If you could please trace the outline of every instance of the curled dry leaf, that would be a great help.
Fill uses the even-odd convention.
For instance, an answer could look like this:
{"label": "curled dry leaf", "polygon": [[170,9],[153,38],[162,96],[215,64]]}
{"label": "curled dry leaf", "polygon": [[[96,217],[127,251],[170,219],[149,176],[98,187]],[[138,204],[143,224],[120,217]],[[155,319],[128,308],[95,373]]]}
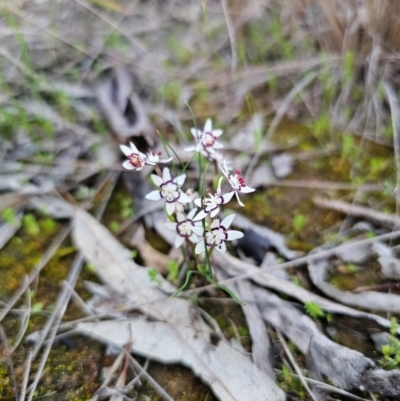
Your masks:
{"label": "curled dry leaf", "polygon": [[256,301],[266,322],[284,333],[289,339],[295,343],[302,353],[310,355],[318,371],[332,380],[333,384],[344,389],[357,389],[376,392],[389,396],[400,396],[400,370],[386,371],[377,367],[374,362],[360,353],[332,341],[322,334],[312,319],[300,311],[290,303],[263,289],[254,288]]}
{"label": "curled dry leaf", "polygon": [[400,279],[400,260],[396,258],[393,251],[390,247],[383,243],[379,242],[375,242],[372,247],[378,256],[378,262],[380,263],[382,270],[382,275],[388,278],[396,279],[396,280]]}
{"label": "curled dry leaf", "polygon": [[[315,302],[326,312],[351,316],[355,318],[362,318],[372,320],[381,326],[387,328],[391,326],[390,321],[378,315],[361,311],[345,306],[313,293],[273,274],[266,269],[261,274],[260,269],[251,264],[245,262],[227,254],[213,254],[213,260],[219,268],[227,272],[229,276],[234,277],[240,275],[252,274],[249,278],[255,283],[261,286],[275,290],[294,298],[304,303],[311,301]],[[397,330],[398,334],[400,334],[400,329]]]}
{"label": "curled dry leaf", "polygon": [[396,312],[400,311],[400,296],[393,294],[374,291],[365,291],[361,293],[354,293],[340,290],[326,281],[327,274],[330,264],[328,259],[322,259],[318,260],[313,260],[308,263],[308,268],[311,279],[314,285],[320,289],[324,293],[330,297],[339,301],[345,304],[366,309],[383,311]]}
{"label": "curled dry leaf", "polygon": [[[130,251],[121,245],[104,226],[83,210],[78,210],[75,217],[73,233],[74,242],[88,261],[96,267],[96,271],[100,278],[116,291],[124,295],[128,300],[145,314],[147,318],[133,319],[126,321],[107,321],[92,323],[80,323],[77,328],[82,332],[121,346],[132,340],[132,350],[136,353],[170,363],[179,362],[189,367],[209,385],[218,398],[225,401],[259,400],[284,401],[285,395],[271,380],[245,357],[222,342],[215,346],[210,343],[211,329],[202,319],[196,307],[188,301],[180,298],[167,300],[167,295],[176,289],[160,276],[158,284],[150,280],[147,268],[138,266],[131,258]],[[149,321],[147,316],[152,317],[154,321]]]}

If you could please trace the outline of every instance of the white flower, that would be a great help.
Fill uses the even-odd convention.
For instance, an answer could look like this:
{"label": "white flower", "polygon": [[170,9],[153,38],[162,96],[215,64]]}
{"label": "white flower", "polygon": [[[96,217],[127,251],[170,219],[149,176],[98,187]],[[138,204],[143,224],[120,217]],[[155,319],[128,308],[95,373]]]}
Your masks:
{"label": "white flower", "polygon": [[155,165],[159,163],[167,163],[173,160],[173,157],[172,157],[165,159],[161,159],[160,160],[161,152],[156,152],[150,151],[146,153],[145,158],[145,163],[149,165]]}
{"label": "white flower", "polygon": [[129,170],[135,170],[139,171],[143,168],[145,164],[154,166],[158,163],[166,163],[170,162],[173,158],[172,157],[165,159],[160,159],[161,153],[157,153],[152,151],[147,152],[147,154],[140,152],[134,144],[130,141],[130,147],[121,144],[120,147],[121,151],[124,153],[128,160],[124,161],[122,164],[123,167]]}
{"label": "white flower", "polygon": [[199,196],[198,193],[193,190],[193,189],[190,188],[185,191],[187,197],[188,195],[191,200],[191,202],[185,205],[181,204],[176,204],[176,211],[179,212],[184,213],[185,209],[185,207],[189,207],[187,208],[192,209],[196,206],[194,202]]}
{"label": "white flower", "polygon": [[184,193],[179,189],[184,183],[186,176],[184,174],[177,177],[172,180],[170,173],[168,168],[164,168],[163,173],[163,178],[156,175],[151,175],[153,181],[156,186],[161,189],[153,191],[146,195],[146,199],[157,201],[157,200],[164,199],[166,203],[166,210],[168,215],[171,215],[175,210],[178,204],[185,204],[191,202],[191,198]]}
{"label": "white flower", "polygon": [[131,170],[135,170],[139,171],[144,167],[146,158],[146,155],[140,152],[132,142],[130,142],[130,147],[121,144],[120,147],[121,151],[124,153],[128,160],[124,161],[121,165],[126,169]]}
{"label": "white flower", "polygon": [[196,246],[195,249],[195,253],[198,254],[205,252],[205,245],[209,249],[214,249],[219,252],[224,253],[226,250],[226,246],[225,241],[231,241],[243,237],[243,233],[233,230],[227,230],[232,223],[235,216],[234,214],[228,216],[220,223],[219,219],[214,220],[210,226],[210,230],[205,232],[205,242],[203,238]]}
{"label": "white flower", "polygon": [[211,119],[207,119],[203,131],[191,127],[191,132],[195,140],[196,144],[195,146],[192,146],[185,149],[187,151],[194,151],[199,152],[208,158],[214,159],[218,159],[222,156],[215,150],[223,148],[223,146],[217,139],[224,132],[220,129],[212,129],[212,124]]}
{"label": "white flower", "polygon": [[217,190],[214,195],[210,193],[208,194],[208,198],[204,197],[202,203],[200,198],[196,199],[194,202],[198,207],[203,208],[197,215],[194,219],[196,221],[203,219],[208,215],[212,218],[216,217],[220,211],[220,205],[227,204],[232,198],[235,192],[231,191],[221,196],[221,182],[223,178],[222,176],[219,180]]}
{"label": "white flower", "polygon": [[202,236],[204,231],[201,222],[194,222],[193,218],[196,212],[196,209],[192,209],[187,216],[179,212],[177,214],[177,223],[171,222],[165,223],[165,226],[177,232],[177,236],[175,239],[175,246],[180,247],[186,239],[196,244],[199,240],[199,236]]}
{"label": "white flower", "polygon": [[228,179],[231,186],[235,193],[238,202],[240,206],[244,206],[244,205],[240,200],[238,193],[248,193],[253,192],[256,190],[247,186],[246,186],[244,178],[241,175],[239,170],[234,170],[234,174],[230,174],[226,164],[226,161],[224,159],[224,169],[219,163],[218,165],[222,172],[227,178]]}

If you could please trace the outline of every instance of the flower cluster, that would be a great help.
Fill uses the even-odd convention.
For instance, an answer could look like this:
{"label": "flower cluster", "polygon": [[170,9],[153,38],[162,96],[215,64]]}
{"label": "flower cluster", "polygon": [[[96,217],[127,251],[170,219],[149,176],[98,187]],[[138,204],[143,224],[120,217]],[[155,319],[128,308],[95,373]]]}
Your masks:
{"label": "flower cluster", "polygon": [[166,163],[170,162],[174,158],[160,159],[161,153],[157,153],[150,151],[145,154],[139,151],[135,145],[130,141],[130,147],[124,145],[120,145],[121,150],[128,159],[121,164],[125,169],[132,170],[140,171],[146,164],[149,165],[154,166],[159,163]]}
{"label": "flower cluster", "polygon": [[[213,251],[226,252],[226,241],[232,241],[243,236],[241,232],[229,229],[236,215],[232,214],[222,220],[218,217],[222,206],[228,203],[235,196],[240,206],[244,206],[239,197],[239,194],[254,192],[254,189],[247,186],[244,179],[238,170],[231,172],[219,151],[223,146],[218,140],[224,131],[217,129],[212,129],[212,123],[209,118],[205,123],[203,131],[193,128],[191,132],[197,144],[185,150],[199,152],[209,159],[219,161],[218,166],[223,176],[219,179],[217,188],[215,192],[207,191],[206,195],[201,197],[192,189],[182,190],[186,177],[185,173],[172,179],[170,171],[166,166],[163,170],[161,176],[153,174],[151,178],[157,189],[147,194],[146,199],[155,201],[164,200],[167,216],[175,215],[175,221],[165,223],[166,227],[176,232],[175,243],[176,248],[187,243],[196,244],[194,248],[195,254],[201,254],[207,250],[210,255]],[[132,170],[141,170],[145,164],[152,165],[168,162],[172,159],[160,159],[160,154],[151,153],[143,154],[131,143],[130,148],[124,145],[119,146],[127,158],[123,163],[123,167]],[[225,192],[221,188],[225,176],[229,185]]]}

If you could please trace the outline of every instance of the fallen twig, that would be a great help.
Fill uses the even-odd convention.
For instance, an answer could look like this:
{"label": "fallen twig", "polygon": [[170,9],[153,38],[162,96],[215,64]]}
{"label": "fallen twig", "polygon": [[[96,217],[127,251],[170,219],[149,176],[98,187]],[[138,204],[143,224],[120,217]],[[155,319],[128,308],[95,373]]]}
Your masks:
{"label": "fallen twig", "polygon": [[313,201],[316,206],[323,208],[331,209],[351,216],[364,218],[371,221],[376,224],[392,229],[400,227],[400,217],[381,212],[362,206],[352,205],[343,201],[322,199],[323,198],[313,198]]}

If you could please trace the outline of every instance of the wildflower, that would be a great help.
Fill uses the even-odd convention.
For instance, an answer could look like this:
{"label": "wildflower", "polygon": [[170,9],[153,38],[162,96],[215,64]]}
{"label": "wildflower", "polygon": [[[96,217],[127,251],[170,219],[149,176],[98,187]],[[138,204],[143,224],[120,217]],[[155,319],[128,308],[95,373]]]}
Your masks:
{"label": "wildflower", "polygon": [[156,175],[151,175],[153,181],[156,186],[160,188],[159,190],[155,190],[146,195],[146,199],[152,200],[156,201],[161,199],[165,199],[166,205],[166,210],[168,215],[170,215],[179,207],[178,204],[185,204],[191,202],[190,197],[180,190],[181,187],[185,181],[186,175],[184,174],[177,177],[172,180],[170,173],[168,168],[164,168],[162,178]]}
{"label": "wildflower", "polygon": [[160,159],[161,152],[150,151],[145,154],[139,151],[135,145],[130,141],[130,147],[124,145],[120,145],[120,150],[124,153],[128,160],[124,161],[122,164],[123,167],[129,170],[135,170],[139,171],[143,168],[145,164],[154,166],[159,163],[166,163],[170,162],[173,158],[172,157],[165,159]]}
{"label": "wildflower", "polygon": [[229,173],[226,163],[225,159],[224,161],[224,169],[219,163],[219,167],[224,175],[227,177],[232,188],[235,193],[237,200],[240,206],[244,206],[245,205],[241,202],[238,194],[241,193],[248,193],[253,192],[256,190],[247,186],[246,187],[245,181],[241,174],[239,170],[235,170],[233,175]]}
{"label": "wildflower", "polygon": [[157,152],[149,151],[145,156],[145,164],[151,165],[155,165],[159,163],[167,163],[171,161],[172,161],[173,157],[172,157],[165,159],[160,159],[161,153],[162,152]]}
{"label": "wildflower", "polygon": [[178,212],[176,217],[177,221],[176,223],[172,222],[165,223],[165,226],[173,230],[176,230],[177,234],[175,241],[175,246],[180,247],[186,239],[196,244],[199,240],[199,236],[203,235],[204,230],[200,222],[194,222],[193,218],[196,212],[196,209],[192,209],[187,216],[179,212]]}
{"label": "wildflower", "polygon": [[185,149],[187,151],[195,151],[199,152],[208,158],[215,159],[220,159],[220,154],[215,150],[223,148],[223,146],[217,139],[224,132],[220,129],[212,129],[212,124],[211,119],[207,119],[203,131],[199,130],[195,128],[191,128],[191,132],[195,140],[196,144],[195,146],[192,146]]}
{"label": "wildflower", "polygon": [[232,223],[235,215],[233,214],[226,217],[221,223],[219,219],[214,220],[210,226],[210,230],[205,233],[205,242],[203,239],[196,245],[195,249],[195,253],[198,254],[205,252],[205,246],[207,246],[207,249],[214,249],[219,252],[224,253],[226,250],[226,246],[225,242],[234,240],[243,237],[243,233],[233,230],[227,230]]}
{"label": "wildflower", "polygon": [[188,188],[185,192],[185,193],[191,200],[191,202],[185,205],[181,204],[176,204],[176,211],[179,212],[183,213],[185,211],[185,207],[187,207],[191,210],[192,209],[196,206],[194,202],[199,196],[197,192],[195,192],[192,188]]}
{"label": "wildflower", "polygon": [[203,219],[208,215],[212,218],[216,217],[220,211],[220,205],[227,204],[232,198],[235,192],[231,191],[221,196],[221,182],[223,178],[221,177],[219,180],[217,190],[214,195],[210,193],[208,194],[208,198],[204,197],[202,202],[200,198],[196,199],[194,202],[198,207],[203,208],[197,215],[194,219],[196,221]]}
{"label": "wildflower", "polygon": [[121,144],[120,147],[121,151],[124,153],[128,160],[124,161],[121,165],[126,169],[131,170],[135,170],[139,171],[144,167],[146,158],[146,155],[140,152],[132,142],[130,142],[130,147]]}

